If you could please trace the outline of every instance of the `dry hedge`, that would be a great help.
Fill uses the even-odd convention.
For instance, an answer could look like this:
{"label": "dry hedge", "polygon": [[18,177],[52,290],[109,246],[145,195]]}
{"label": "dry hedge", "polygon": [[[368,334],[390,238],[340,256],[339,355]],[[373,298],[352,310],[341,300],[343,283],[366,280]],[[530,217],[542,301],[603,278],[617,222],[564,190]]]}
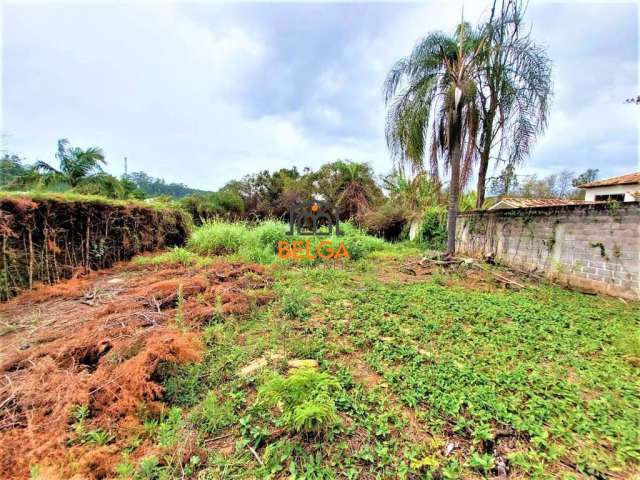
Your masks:
{"label": "dry hedge", "polygon": [[119,261],[127,260],[139,253],[183,244],[188,236],[190,220],[186,213],[172,209],[159,209],[138,205],[113,204],[96,200],[33,199],[25,196],[11,196],[0,199],[0,300],[7,300],[22,290],[31,288],[38,282],[50,284],[98,269],[107,268]]}

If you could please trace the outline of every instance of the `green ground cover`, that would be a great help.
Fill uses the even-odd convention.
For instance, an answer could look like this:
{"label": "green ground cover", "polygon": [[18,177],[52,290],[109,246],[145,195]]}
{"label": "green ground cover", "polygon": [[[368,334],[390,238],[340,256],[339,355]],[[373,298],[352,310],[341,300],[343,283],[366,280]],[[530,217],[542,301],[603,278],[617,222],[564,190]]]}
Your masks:
{"label": "green ground cover", "polygon": [[[149,457],[133,464],[124,452],[119,470],[122,477],[171,478],[180,473],[201,478],[288,478],[295,479],[368,478],[491,478],[505,469],[512,478],[635,478],[640,460],[640,335],[638,305],[607,297],[585,295],[548,284],[532,285],[521,291],[506,290],[489,278],[480,286],[460,273],[438,273],[418,278],[394,273],[405,258],[420,251],[414,246],[386,244],[352,229],[341,239],[349,247],[352,238],[364,245],[362,254],[347,263],[309,265],[276,260],[270,244],[282,233],[282,226],[273,222],[260,226],[214,224],[195,231],[186,248],[138,261],[162,263],[179,262],[196,267],[214,253],[272,263],[276,301],[243,317],[216,317],[203,331],[206,352],[202,362],[163,372],[166,398],[172,410],[159,421],[149,421],[148,439],[162,446],[173,446],[179,452],[168,458]],[[196,436],[202,452],[175,466],[185,435]],[[294,369],[287,362],[300,359],[313,361]]]}

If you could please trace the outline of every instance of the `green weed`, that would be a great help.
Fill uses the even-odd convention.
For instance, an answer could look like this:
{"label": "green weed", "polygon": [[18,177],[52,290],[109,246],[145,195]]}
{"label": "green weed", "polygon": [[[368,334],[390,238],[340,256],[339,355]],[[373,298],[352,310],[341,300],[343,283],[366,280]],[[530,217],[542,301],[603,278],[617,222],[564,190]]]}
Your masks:
{"label": "green weed", "polygon": [[193,424],[199,429],[207,434],[211,435],[223,428],[228,426],[233,423],[236,418],[233,409],[233,402],[228,400],[222,404],[215,393],[210,391],[198,407],[193,410],[190,419]]}
{"label": "green weed", "polygon": [[316,371],[315,369],[296,369],[285,378],[277,375],[260,388],[258,395],[258,403],[269,406],[282,405],[281,424],[293,432],[323,432],[336,425],[339,421],[333,396],[340,390],[340,383],[329,374]]}

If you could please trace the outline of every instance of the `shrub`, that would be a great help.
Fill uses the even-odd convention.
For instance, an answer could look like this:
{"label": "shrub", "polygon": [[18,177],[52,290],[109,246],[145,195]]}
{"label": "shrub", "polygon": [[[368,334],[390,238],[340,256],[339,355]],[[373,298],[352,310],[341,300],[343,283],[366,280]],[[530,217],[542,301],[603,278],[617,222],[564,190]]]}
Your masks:
{"label": "shrub", "polygon": [[202,227],[194,230],[187,243],[189,250],[202,255],[216,255],[237,253],[242,243],[250,231],[244,223],[230,223],[219,221],[206,222]]}
{"label": "shrub", "polygon": [[337,242],[343,241],[352,259],[357,260],[364,257],[372,252],[381,250],[385,248],[385,241],[382,239],[366,235],[362,231],[355,229],[348,229],[346,234],[342,237],[336,237]]}
{"label": "shrub", "polygon": [[228,218],[239,218],[244,212],[244,202],[241,196],[236,192],[228,190],[222,190],[215,193],[222,215],[223,214]]}
{"label": "shrub", "polygon": [[314,369],[296,369],[285,378],[279,375],[275,376],[258,391],[258,404],[281,407],[282,413],[280,419],[281,424],[288,430],[296,432],[312,432],[319,433],[327,430],[338,424],[339,420],[333,397],[340,391],[340,384],[336,378],[326,373],[319,372]]}
{"label": "shrub", "polygon": [[292,287],[281,292],[282,313],[289,319],[307,320],[310,315],[308,308],[310,304],[308,292],[304,291],[297,287]]}
{"label": "shrub", "polygon": [[244,203],[241,196],[235,192],[229,191],[221,191],[210,193],[198,193],[189,195],[180,200],[179,205],[190,214],[197,225],[201,225],[216,218],[221,217],[229,219],[235,219],[240,218],[244,210]]}
{"label": "shrub", "polygon": [[420,243],[424,244],[427,248],[439,250],[444,248],[447,240],[447,211],[446,207],[440,206],[428,207],[424,212],[418,238]]}
{"label": "shrub", "polygon": [[254,228],[253,232],[258,243],[263,247],[268,247],[273,252],[276,248],[278,240],[284,239],[287,231],[287,227],[284,223],[271,220],[262,223]]}
{"label": "shrub", "polygon": [[362,221],[362,225],[366,231],[370,234],[382,237],[388,240],[399,240],[408,219],[405,209],[402,205],[396,202],[388,201],[378,209],[369,211],[363,215]]}
{"label": "shrub", "polygon": [[221,209],[214,196],[210,194],[193,194],[184,197],[179,202],[181,207],[191,215],[195,224],[200,225],[215,218],[220,213]]}

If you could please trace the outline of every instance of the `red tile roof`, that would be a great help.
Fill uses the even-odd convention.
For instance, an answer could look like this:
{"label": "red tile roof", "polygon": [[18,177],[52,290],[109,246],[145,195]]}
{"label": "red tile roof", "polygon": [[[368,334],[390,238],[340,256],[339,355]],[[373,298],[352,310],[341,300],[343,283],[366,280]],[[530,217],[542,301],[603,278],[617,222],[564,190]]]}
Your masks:
{"label": "red tile roof", "polygon": [[555,198],[549,198],[545,199],[541,198],[504,197],[489,209],[512,208],[527,208],[538,207],[559,206],[595,203],[582,200],[565,199]]}
{"label": "red tile roof", "polygon": [[625,175],[598,180],[577,186],[580,188],[588,188],[606,186],[619,185],[636,184],[640,183],[640,172],[636,172]]}

